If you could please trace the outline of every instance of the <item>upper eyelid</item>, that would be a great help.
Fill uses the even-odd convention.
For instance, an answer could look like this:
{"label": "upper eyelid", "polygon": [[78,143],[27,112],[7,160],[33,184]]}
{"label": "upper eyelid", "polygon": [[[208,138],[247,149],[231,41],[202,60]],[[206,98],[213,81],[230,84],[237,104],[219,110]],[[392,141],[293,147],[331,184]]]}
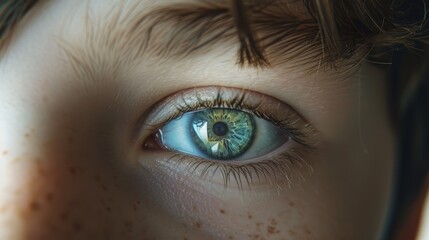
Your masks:
{"label": "upper eyelid", "polygon": [[[211,86],[204,87],[192,88],[179,91],[168,96],[161,100],[143,114],[135,125],[138,129],[133,132],[140,133],[143,131],[147,133],[151,133],[167,122],[180,116],[183,112],[179,111],[182,106],[185,111],[192,111],[210,108],[222,107],[233,108],[249,112],[252,114],[258,113],[262,116],[258,116],[272,122],[274,125],[278,124],[278,127],[286,127],[295,142],[308,146],[310,148],[317,148],[317,132],[309,122],[298,112],[289,105],[279,100],[264,94],[248,90],[229,87]],[[139,138],[136,142],[143,141],[147,134],[138,134]],[[198,109],[193,106],[186,106],[187,103],[198,106]],[[208,103],[202,107],[201,103]],[[222,105],[226,103],[231,105]]]}
{"label": "upper eyelid", "polygon": [[[215,86],[206,86],[204,87],[197,87],[181,90],[169,95],[157,102],[150,112],[146,114],[146,119],[151,119],[151,117],[158,114],[157,112],[153,112],[153,109],[160,110],[168,107],[176,109],[182,107],[186,108],[191,106],[186,106],[189,102],[194,104],[197,99],[199,104],[206,101],[209,105],[201,106],[202,108],[217,107],[224,103],[219,101],[231,100],[233,105],[242,105],[243,101],[248,107],[255,108],[261,108],[261,106],[268,107],[268,105],[275,105],[277,110],[283,105],[292,111],[306,122],[309,122],[298,113],[295,109],[279,100],[261,93],[255,92],[249,89],[229,87]],[[248,97],[252,94],[257,94],[261,96],[255,103],[249,103],[249,100],[255,100]],[[227,108],[232,106],[223,106]],[[153,120],[151,121],[155,122],[158,120]],[[176,99],[182,99],[179,101]]]}

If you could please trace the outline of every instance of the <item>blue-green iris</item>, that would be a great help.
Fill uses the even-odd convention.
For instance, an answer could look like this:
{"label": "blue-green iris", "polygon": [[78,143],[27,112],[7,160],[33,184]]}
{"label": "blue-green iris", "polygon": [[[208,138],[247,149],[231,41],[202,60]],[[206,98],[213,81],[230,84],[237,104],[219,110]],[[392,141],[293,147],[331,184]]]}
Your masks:
{"label": "blue-green iris", "polygon": [[269,121],[246,112],[234,109],[218,108],[211,108],[207,109],[185,113],[179,117],[170,121],[159,129],[158,140],[165,148],[171,151],[206,159],[226,161],[242,161],[257,158],[274,151],[288,141],[289,136],[276,126]]}
{"label": "blue-green iris", "polygon": [[247,113],[238,110],[226,109],[210,109],[202,111],[196,112],[191,121],[191,128],[193,139],[198,147],[210,157],[216,159],[231,159],[239,156],[244,153],[251,144],[254,136],[255,128],[252,116]]}

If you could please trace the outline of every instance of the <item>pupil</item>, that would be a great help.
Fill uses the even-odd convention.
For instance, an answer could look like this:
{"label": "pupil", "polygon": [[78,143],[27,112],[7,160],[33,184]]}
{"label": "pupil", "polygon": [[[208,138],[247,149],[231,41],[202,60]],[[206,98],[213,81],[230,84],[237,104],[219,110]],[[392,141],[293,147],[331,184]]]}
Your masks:
{"label": "pupil", "polygon": [[217,135],[218,136],[223,136],[227,134],[229,129],[228,128],[227,124],[223,122],[218,122],[213,125],[213,133]]}

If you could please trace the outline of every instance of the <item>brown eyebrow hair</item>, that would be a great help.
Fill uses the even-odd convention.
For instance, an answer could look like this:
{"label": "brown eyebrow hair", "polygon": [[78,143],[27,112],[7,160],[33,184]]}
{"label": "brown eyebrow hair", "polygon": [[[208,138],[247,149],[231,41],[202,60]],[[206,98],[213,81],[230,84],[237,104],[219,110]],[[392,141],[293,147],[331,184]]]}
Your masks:
{"label": "brown eyebrow hair", "polygon": [[[70,64],[81,79],[85,80],[104,77],[114,78],[119,73],[114,69],[122,69],[118,66],[132,66],[144,57],[148,56],[161,60],[181,60],[190,56],[203,55],[215,47],[221,52],[233,50],[237,52],[237,63],[241,66],[259,67],[263,68],[276,64],[288,63],[288,68],[298,69],[303,72],[317,71],[322,63],[321,47],[318,24],[305,11],[304,6],[299,7],[298,1],[279,5],[260,3],[251,6],[251,13],[254,19],[252,28],[257,30],[258,38],[249,39],[247,35],[237,30],[236,24],[248,24],[247,20],[236,20],[234,11],[239,11],[244,5],[229,6],[228,1],[202,1],[189,3],[160,5],[152,9],[140,11],[139,3],[130,6],[118,5],[109,13],[108,17],[103,16],[103,21],[92,14],[87,14],[85,36],[79,39],[80,43],[64,41],[60,43]],[[108,69],[110,73],[100,73],[100,69]],[[265,48],[263,53],[259,47],[262,42]],[[112,62],[105,59],[117,59]],[[278,25],[271,22],[278,21]],[[278,17],[282,13],[284,17]]]}

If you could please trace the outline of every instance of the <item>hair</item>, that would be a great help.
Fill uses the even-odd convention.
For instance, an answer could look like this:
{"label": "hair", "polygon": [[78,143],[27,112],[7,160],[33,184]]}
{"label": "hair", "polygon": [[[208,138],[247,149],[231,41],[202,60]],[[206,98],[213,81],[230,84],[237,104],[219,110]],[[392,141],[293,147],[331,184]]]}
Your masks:
{"label": "hair", "polygon": [[[237,37],[240,43],[238,58],[238,64],[265,67],[270,65],[270,44],[264,40],[264,35],[260,33],[259,22],[254,19],[250,13],[262,13],[268,15],[275,16],[278,21],[267,23],[273,25],[273,29],[286,31],[282,21],[283,15],[282,10],[287,11],[289,3],[302,3],[311,19],[319,29],[319,33],[315,38],[322,47],[324,61],[334,63],[349,59],[363,49],[362,60],[379,65],[390,73],[390,97],[392,120],[396,127],[398,152],[396,190],[394,198],[394,211],[389,224],[389,232],[386,236],[387,240],[393,238],[396,228],[406,216],[410,206],[424,190],[424,181],[428,174],[429,164],[429,89],[429,71],[425,69],[429,66],[428,41],[428,22],[426,16],[428,11],[427,0],[266,0],[224,0],[228,4],[235,23]],[[16,25],[35,5],[44,0],[3,0],[0,4],[0,53],[6,49]],[[277,4],[277,11],[268,10],[267,6]]]}

